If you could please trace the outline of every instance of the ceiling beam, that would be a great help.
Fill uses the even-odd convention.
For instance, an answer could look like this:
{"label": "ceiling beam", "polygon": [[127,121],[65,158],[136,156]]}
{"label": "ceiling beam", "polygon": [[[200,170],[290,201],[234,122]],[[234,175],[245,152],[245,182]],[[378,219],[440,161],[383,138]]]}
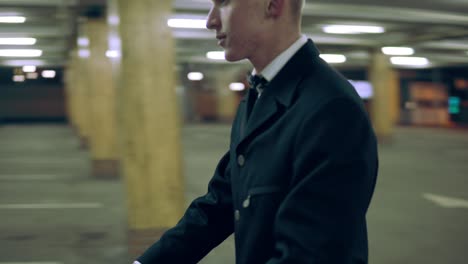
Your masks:
{"label": "ceiling beam", "polygon": [[62,37],[64,38],[69,36],[73,33],[72,28],[68,23],[61,24],[63,25],[39,26],[0,26],[0,37]]}
{"label": "ceiling beam", "polygon": [[69,6],[76,5],[78,0],[0,0],[0,6],[52,6]]}
{"label": "ceiling beam", "polygon": [[[414,23],[421,23],[443,25],[441,24],[452,25],[468,25],[468,16],[460,14],[427,10],[396,7],[389,7],[365,5],[344,4],[305,3],[303,14],[305,16],[319,17],[330,19],[336,18],[361,20],[366,19],[378,21],[388,21]],[[211,6],[210,1],[204,2],[199,2],[183,0],[175,0],[173,6],[176,12],[186,12],[190,11],[195,13],[199,13],[203,11],[207,14]]]}
{"label": "ceiling beam", "polygon": [[369,19],[377,21],[389,21],[415,23],[422,23],[442,25],[468,25],[468,16],[445,12],[441,12],[403,8],[390,7],[357,5],[347,4],[333,4],[309,3],[304,6],[303,14],[309,16],[331,18],[338,18]]}

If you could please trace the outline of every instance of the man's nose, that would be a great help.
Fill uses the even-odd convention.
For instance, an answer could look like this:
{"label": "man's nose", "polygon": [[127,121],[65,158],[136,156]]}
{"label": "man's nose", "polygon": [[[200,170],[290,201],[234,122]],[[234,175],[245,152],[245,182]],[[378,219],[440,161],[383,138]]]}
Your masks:
{"label": "man's nose", "polygon": [[208,15],[206,23],[206,28],[211,30],[215,30],[218,29],[219,25],[219,18],[217,14],[219,13],[217,11],[213,6],[208,14]]}

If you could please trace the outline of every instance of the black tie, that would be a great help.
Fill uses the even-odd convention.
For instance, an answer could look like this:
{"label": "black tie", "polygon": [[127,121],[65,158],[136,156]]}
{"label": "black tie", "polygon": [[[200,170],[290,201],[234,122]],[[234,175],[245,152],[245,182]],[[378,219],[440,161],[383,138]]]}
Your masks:
{"label": "black tie", "polygon": [[249,98],[247,106],[247,119],[249,118],[254,107],[256,101],[258,97],[259,90],[262,90],[265,85],[267,84],[267,80],[262,76],[258,75],[249,75],[248,78],[249,86],[250,84],[249,94],[248,98]]}
{"label": "black tie", "polygon": [[259,89],[263,89],[263,88],[268,82],[263,76],[259,75],[249,75],[248,77],[248,81],[251,89],[254,89],[258,91]]}

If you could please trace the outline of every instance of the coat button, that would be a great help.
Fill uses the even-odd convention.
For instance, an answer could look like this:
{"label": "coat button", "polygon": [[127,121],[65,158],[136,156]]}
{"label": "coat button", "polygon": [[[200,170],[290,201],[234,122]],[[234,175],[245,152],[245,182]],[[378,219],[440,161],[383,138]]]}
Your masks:
{"label": "coat button", "polygon": [[239,210],[235,210],[234,215],[235,221],[239,221],[240,219],[240,211]]}
{"label": "coat button", "polygon": [[250,194],[243,202],[243,208],[248,208],[250,205]]}
{"label": "coat button", "polygon": [[243,165],[244,167],[245,161],[245,157],[243,155],[239,155],[237,159],[238,165],[242,167]]}

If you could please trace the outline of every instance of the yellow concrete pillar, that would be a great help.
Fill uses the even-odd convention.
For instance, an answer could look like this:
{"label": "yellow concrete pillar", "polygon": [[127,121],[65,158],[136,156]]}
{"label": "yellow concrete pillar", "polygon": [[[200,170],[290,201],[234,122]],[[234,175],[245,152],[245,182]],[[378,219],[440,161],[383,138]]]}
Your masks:
{"label": "yellow concrete pillar", "polygon": [[177,106],[175,73],[174,42],[171,31],[167,26],[167,20],[171,14],[172,0],[117,0],[120,17],[120,34],[122,41],[121,86],[118,93],[122,117],[121,132],[123,172],[126,180],[129,223],[130,254],[134,256],[141,254],[143,250],[155,241],[161,233],[178,222],[183,213],[185,205],[182,171],[180,137],[180,120]]}
{"label": "yellow concrete pillar", "polygon": [[380,52],[376,52],[372,54],[371,65],[369,71],[370,80],[374,89],[374,95],[371,104],[371,109],[370,113],[375,131],[379,140],[383,141],[390,140],[393,134],[395,124],[399,118],[399,112],[400,88],[398,75],[394,69],[392,69],[388,57]]}
{"label": "yellow concrete pillar", "polygon": [[90,55],[88,67],[89,85],[89,105],[91,112],[90,116],[92,127],[90,138],[90,144],[92,163],[92,175],[97,178],[114,178],[118,176],[119,172],[119,165],[116,134],[117,134],[116,121],[115,89],[112,77],[112,66],[110,60],[106,55],[108,48],[108,30],[107,21],[102,18],[88,18],[87,27],[90,49]]}
{"label": "yellow concrete pillar", "polygon": [[[73,51],[72,55],[75,59],[73,69],[73,80],[75,88],[74,97],[75,95],[76,109],[76,113],[75,117],[82,148],[88,148],[92,125],[90,116],[91,116],[89,105],[89,77],[88,73],[89,55],[89,51],[88,47],[77,47],[76,51]],[[86,31],[86,23],[81,23],[79,27],[79,36],[82,37],[87,38]]]}
{"label": "yellow concrete pillar", "polygon": [[84,114],[88,112],[83,110],[82,102],[86,102],[85,94],[79,89],[81,89],[86,86],[82,84],[86,77],[84,72],[81,69],[80,60],[77,49],[75,49],[70,52],[70,56],[67,62],[66,70],[65,75],[65,87],[66,103],[67,115],[69,123],[75,133],[77,137],[81,139],[83,145],[87,145],[87,140],[84,131],[85,122],[89,117]]}
{"label": "yellow concrete pillar", "polygon": [[389,80],[390,80],[391,93],[390,96],[390,105],[391,119],[394,125],[398,124],[400,122],[401,108],[401,94],[400,77],[397,70],[392,70],[391,73]]}
{"label": "yellow concrete pillar", "polygon": [[235,91],[231,91],[229,87],[231,83],[239,83],[240,81],[237,77],[238,68],[231,69],[229,70],[224,68],[216,72],[214,79],[214,84],[216,87],[217,97],[218,101],[217,106],[218,117],[220,121],[228,122],[232,122],[235,116],[238,104],[239,97]]}
{"label": "yellow concrete pillar", "polygon": [[76,80],[76,70],[77,64],[76,51],[72,51],[70,54],[65,71],[65,92],[66,108],[67,116],[69,124],[72,128],[76,135],[79,135],[78,125],[77,121],[77,117],[78,111],[76,111],[77,104],[77,100],[76,87],[77,87]]}
{"label": "yellow concrete pillar", "polygon": [[225,85],[223,90],[218,90],[218,117],[220,121],[225,122],[232,122],[236,113],[237,104],[238,100],[238,97],[235,92],[232,91],[227,87]]}

